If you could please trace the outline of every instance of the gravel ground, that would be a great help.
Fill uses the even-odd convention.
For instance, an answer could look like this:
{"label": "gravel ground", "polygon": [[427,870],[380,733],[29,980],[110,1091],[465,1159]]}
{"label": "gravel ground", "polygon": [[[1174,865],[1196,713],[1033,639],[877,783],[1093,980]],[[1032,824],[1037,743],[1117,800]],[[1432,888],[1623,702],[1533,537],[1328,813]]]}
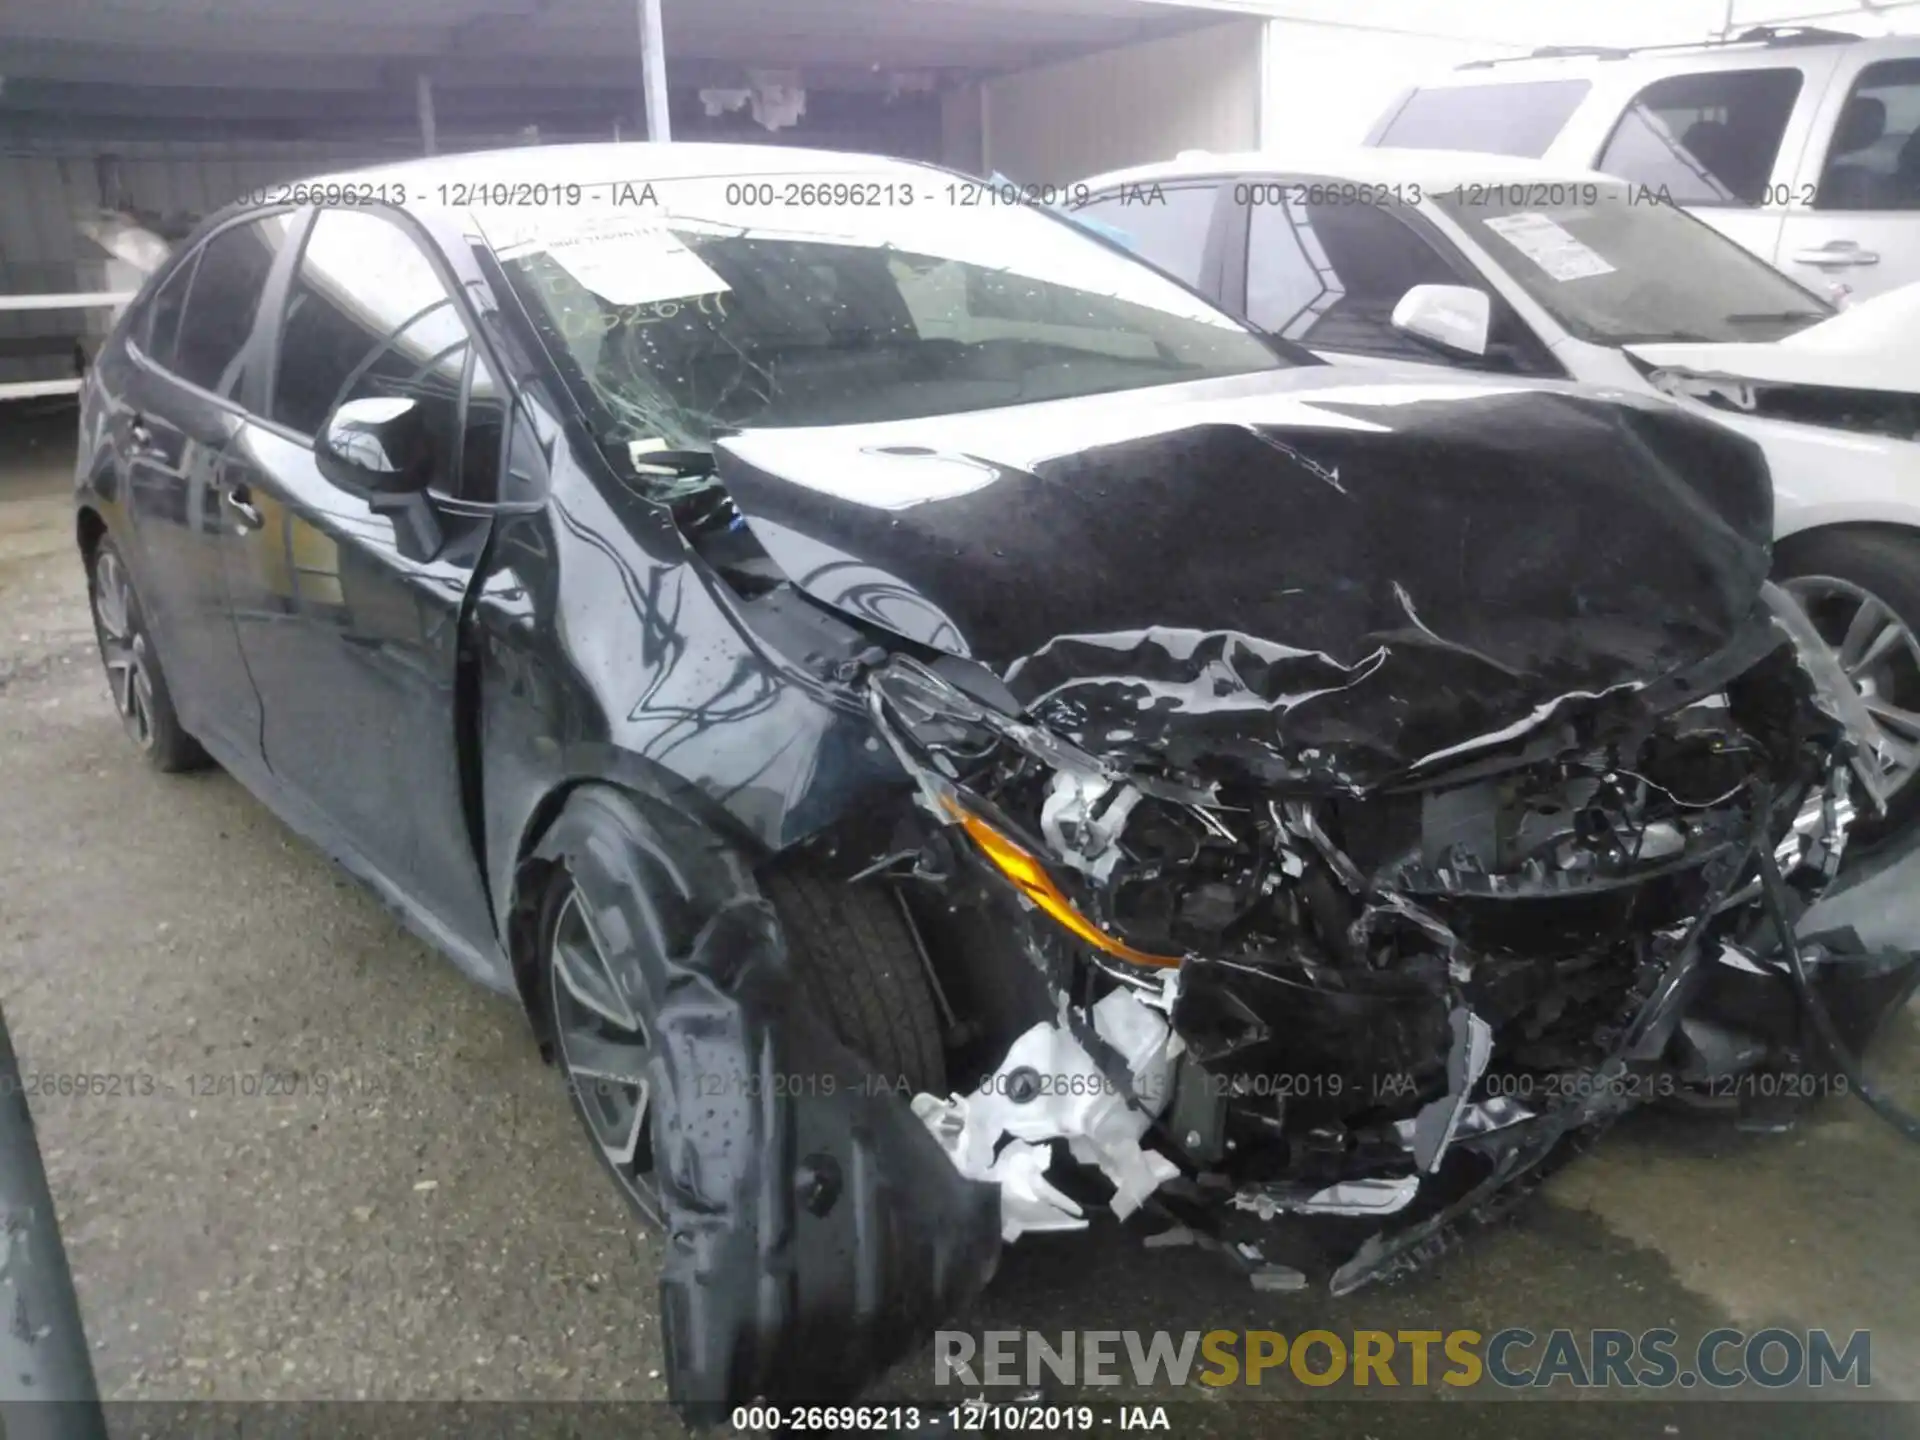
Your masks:
{"label": "gravel ground", "polygon": [[[468,984],[222,773],[162,778],[140,764],[115,723],[95,655],[68,515],[71,415],[0,423],[0,996],[27,1071],[117,1076],[118,1094],[35,1097],[37,1119],[105,1394],[117,1400],[659,1400],[665,1393],[653,1288],[661,1241],[639,1230],[597,1170],[515,1007]],[[1667,1116],[1638,1117],[1551,1183],[1544,1199],[1413,1281],[1347,1298],[1257,1294],[1193,1252],[1142,1251],[1116,1233],[1022,1242],[968,1328],[1457,1328],[1672,1325],[1688,1337],[1719,1325],[1872,1329],[1875,1397],[1920,1400],[1920,1156],[1853,1102],[1827,1102],[1790,1135],[1762,1139]],[[1684,1423],[1649,1405],[1526,1406],[1566,1434],[1758,1433],[1756,1406],[1682,1406]],[[1289,1407],[1289,1433],[1450,1434],[1462,1423],[1453,1405],[1348,1407],[1327,1402]],[[1919,858],[1856,888],[1841,908],[1879,936],[1920,944]],[[1911,1408],[1768,1405],[1769,1430],[1911,1434]],[[1276,1433],[1272,1405],[1224,1405],[1209,1391],[1176,1413],[1176,1430],[1223,1435]],[[1887,1034],[1873,1061],[1902,1100],[1920,1103],[1920,1035],[1909,1013]],[[880,1383],[877,1395],[911,1393],[925,1374],[925,1356]],[[678,1429],[661,1410],[641,1428]]]}

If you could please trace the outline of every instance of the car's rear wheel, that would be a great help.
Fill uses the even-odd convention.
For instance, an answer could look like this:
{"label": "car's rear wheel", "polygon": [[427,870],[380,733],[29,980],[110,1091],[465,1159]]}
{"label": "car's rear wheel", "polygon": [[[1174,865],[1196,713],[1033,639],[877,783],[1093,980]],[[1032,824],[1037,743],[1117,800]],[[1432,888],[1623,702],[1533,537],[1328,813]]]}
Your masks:
{"label": "car's rear wheel", "polygon": [[[824,1011],[835,1032],[890,1088],[945,1094],[944,1055],[932,991],[910,923],[894,894],[878,884],[847,885],[803,866],[783,864],[761,878],[776,912],[801,984]],[[597,1152],[634,1208],[653,1225],[664,1223],[652,1141],[652,1021],[625,998],[646,990],[622,971],[637,962],[600,936],[570,875],[557,871],[545,896],[538,928],[555,1053],[567,1081],[570,1097]]]}
{"label": "car's rear wheel", "polygon": [[113,542],[102,537],[93,553],[89,570],[90,600],[96,635],[115,708],[130,739],[155,768],[168,774],[200,768],[209,763],[206,752],[180,724],[140,603],[125,562]]}
{"label": "car's rear wheel", "polygon": [[1798,598],[1856,686],[1880,730],[1877,760],[1888,791],[1888,813],[1879,819],[1864,814],[1854,833],[1855,843],[1867,847],[1905,832],[1920,815],[1920,538],[1883,532],[1839,530],[1792,538],[1780,546],[1781,583]]}

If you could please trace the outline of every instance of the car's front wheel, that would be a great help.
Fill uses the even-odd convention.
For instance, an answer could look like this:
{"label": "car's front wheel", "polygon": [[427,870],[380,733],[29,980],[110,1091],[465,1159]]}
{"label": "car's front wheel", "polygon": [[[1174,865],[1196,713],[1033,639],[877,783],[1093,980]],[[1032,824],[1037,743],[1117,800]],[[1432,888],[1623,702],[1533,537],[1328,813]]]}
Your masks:
{"label": "car's front wheel", "polygon": [[206,752],[181,725],[147,625],[144,611],[124,559],[111,539],[101,538],[94,550],[89,568],[89,594],[96,636],[115,708],[130,739],[155,768],[168,774],[200,768],[210,763]]}
{"label": "car's front wheel", "polygon": [[641,987],[623,982],[622,966],[630,962],[599,935],[589,919],[588,908],[570,877],[561,871],[548,890],[540,923],[556,1062],[562,1070],[573,1105],[601,1159],[631,1204],[650,1224],[661,1225],[664,1219],[651,1140],[651,1019],[629,1000]]}
{"label": "car's front wheel", "polygon": [[1883,818],[1865,814],[1853,833],[1857,845],[1874,845],[1906,831],[1920,815],[1920,536],[1865,530],[1836,530],[1789,538],[1779,549],[1781,584],[1797,597],[1822,635],[1831,644],[1881,730],[1877,758],[1888,794],[1888,812]]}
{"label": "car's front wheel", "polygon": [[[911,923],[895,895],[879,883],[849,884],[800,864],[781,863],[760,878],[778,917],[797,981],[820,1006],[837,1036],[895,1093],[945,1093],[945,1059],[932,986]],[[537,930],[544,960],[554,1057],[566,1079],[570,1097],[602,1161],[635,1209],[653,1225],[664,1223],[651,1134],[653,1019],[628,998],[646,993],[644,984],[630,971],[638,962],[597,929],[571,876],[560,868],[548,883]]]}

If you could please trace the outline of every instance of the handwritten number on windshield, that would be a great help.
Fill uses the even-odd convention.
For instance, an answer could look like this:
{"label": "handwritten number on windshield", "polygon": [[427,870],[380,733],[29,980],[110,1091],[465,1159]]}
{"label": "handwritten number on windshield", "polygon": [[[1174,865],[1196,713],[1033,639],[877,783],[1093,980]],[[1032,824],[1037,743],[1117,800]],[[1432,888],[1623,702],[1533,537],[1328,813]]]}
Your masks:
{"label": "handwritten number on windshield", "polygon": [[568,307],[559,316],[561,333],[567,340],[578,340],[607,333],[621,327],[639,328],[672,320],[688,307],[703,315],[723,320],[727,313],[724,293],[711,293],[685,299],[668,299],[621,306],[603,307],[591,312]]}

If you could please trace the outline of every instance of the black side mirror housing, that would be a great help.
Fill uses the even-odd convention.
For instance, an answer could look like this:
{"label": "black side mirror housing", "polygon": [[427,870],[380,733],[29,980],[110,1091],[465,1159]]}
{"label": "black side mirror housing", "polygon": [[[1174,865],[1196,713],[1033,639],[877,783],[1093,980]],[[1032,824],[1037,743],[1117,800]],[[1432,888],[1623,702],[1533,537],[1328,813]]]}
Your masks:
{"label": "black side mirror housing", "polygon": [[375,513],[387,515],[394,523],[397,548],[403,557],[422,563],[438,553],[444,543],[441,528],[429,499],[428,487],[434,477],[431,441],[423,408],[417,400],[404,397],[370,397],[343,402],[329,415],[315,441],[315,462],[324,477],[345,491],[364,499]]}
{"label": "black side mirror housing", "polygon": [[315,440],[316,464],[330,483],[370,501],[424,491],[432,478],[430,440],[423,410],[418,401],[403,397],[369,397],[342,402],[327,418]]}

